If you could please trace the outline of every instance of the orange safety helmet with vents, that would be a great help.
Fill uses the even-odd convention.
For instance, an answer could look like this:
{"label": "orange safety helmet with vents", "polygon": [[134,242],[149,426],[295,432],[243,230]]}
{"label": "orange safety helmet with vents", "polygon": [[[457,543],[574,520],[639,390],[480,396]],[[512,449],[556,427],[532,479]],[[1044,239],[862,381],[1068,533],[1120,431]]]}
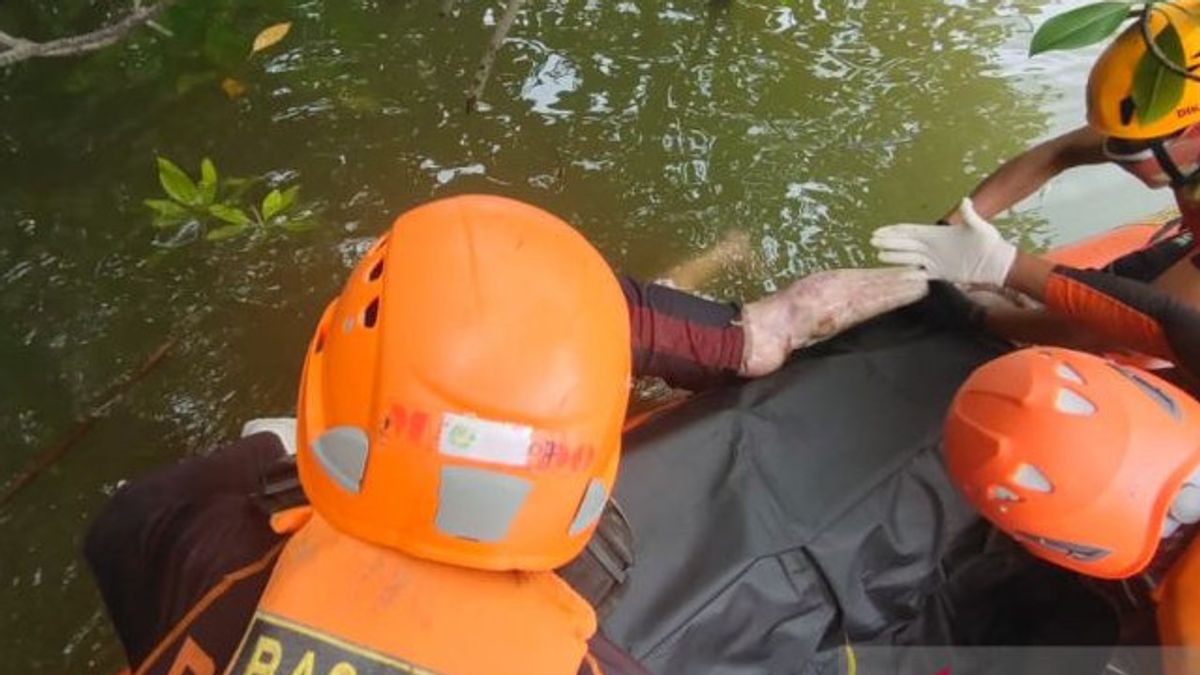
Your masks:
{"label": "orange safety helmet with vents", "polygon": [[[1130,26],[1108,46],[1093,66],[1087,84],[1087,107],[1089,125],[1103,135],[1125,139],[1150,139],[1167,137],[1200,121],[1200,81],[1184,78],[1182,98],[1174,110],[1156,120],[1144,121],[1134,103],[1133,95],[1135,75],[1148,52],[1140,20]],[[1157,37],[1170,21],[1180,35],[1186,62],[1180,66],[1190,69],[1200,64],[1200,6],[1200,0],[1178,0],[1154,5],[1150,20],[1150,33]]]}
{"label": "orange safety helmet with vents", "polygon": [[997,527],[1018,539],[1034,555],[1073,570],[1100,578],[1125,578],[1141,572],[1152,559],[1160,540],[1180,527],[1200,520],[1200,404],[1180,389],[1152,375],[1093,355],[1059,348],[1035,347],[1007,354],[976,369],[954,397],[944,430],[944,447],[950,475],[971,502]]}
{"label": "orange safety helmet with vents", "polygon": [[434,201],[403,214],[357,265],[340,296],[327,307],[307,352],[298,405],[298,461],[301,483],[315,509],[338,529],[357,538],[433,561],[486,570],[549,570],[570,561],[584,547],[607,500],[616,473],[630,381],[631,353],[627,304],[612,270],[581,234],[550,213],[510,199],[472,195]]}

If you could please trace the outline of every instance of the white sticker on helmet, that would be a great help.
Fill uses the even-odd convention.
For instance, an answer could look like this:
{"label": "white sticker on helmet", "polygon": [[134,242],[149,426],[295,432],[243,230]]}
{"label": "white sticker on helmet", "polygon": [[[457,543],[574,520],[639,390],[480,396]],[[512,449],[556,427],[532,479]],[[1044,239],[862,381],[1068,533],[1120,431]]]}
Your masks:
{"label": "white sticker on helmet", "polygon": [[1067,388],[1059,388],[1055,402],[1055,407],[1060,411],[1068,414],[1082,416],[1089,416],[1095,414],[1096,408],[1094,404],[1079,394]]}
{"label": "white sticker on helmet", "polygon": [[438,443],[438,451],[444,455],[496,464],[524,467],[528,465],[533,434],[533,429],[527,426],[493,421],[452,413],[443,414]]}

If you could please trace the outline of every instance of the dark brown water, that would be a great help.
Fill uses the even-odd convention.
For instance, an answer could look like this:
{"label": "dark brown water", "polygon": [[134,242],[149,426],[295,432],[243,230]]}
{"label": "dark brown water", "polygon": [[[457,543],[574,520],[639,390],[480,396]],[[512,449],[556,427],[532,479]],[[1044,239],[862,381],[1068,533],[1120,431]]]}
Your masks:
{"label": "dark brown water", "polygon": [[[0,672],[113,672],[121,657],[78,551],[83,529],[119,482],[155,466],[210,450],[252,417],[291,412],[303,347],[315,320],[360,251],[404,209],[435,196],[481,190],[525,199],[559,213],[586,232],[619,268],[651,277],[740,229],[762,264],[718,275],[705,290],[729,297],[751,297],[810,270],[870,262],[866,243],[870,229],[893,220],[933,220],[1002,159],[1081,120],[1080,92],[1090,55],[1076,54],[1025,60],[1032,20],[1077,3],[1030,0],[748,1],[532,0],[502,53],[481,111],[464,115],[464,91],[503,3],[463,0],[455,17],[438,17],[437,2],[183,0],[162,22],[175,37],[142,30],[135,39],[89,57],[27,63],[0,73],[0,474],[8,477],[67,431],[103,390],[173,334],[181,339],[168,361],[141,382],[66,456],[0,512]],[[141,199],[159,197],[154,156],[169,156],[195,175],[201,157],[211,157],[222,173],[302,186],[302,203],[317,214],[315,229],[166,247]],[[1164,202],[1107,168],[1064,179],[1003,222],[1012,235],[1040,246],[1099,230],[1152,211]],[[93,27],[123,3],[24,1],[0,4],[0,30],[42,38]],[[257,30],[284,19],[295,23],[285,41],[252,59],[245,56]],[[218,84],[228,77],[246,85],[246,94],[232,101]]]}

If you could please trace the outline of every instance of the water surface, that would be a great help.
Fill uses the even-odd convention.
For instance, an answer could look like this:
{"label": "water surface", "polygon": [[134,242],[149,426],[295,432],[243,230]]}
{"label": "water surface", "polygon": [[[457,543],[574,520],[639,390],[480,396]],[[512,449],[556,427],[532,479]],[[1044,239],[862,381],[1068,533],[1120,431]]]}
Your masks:
{"label": "water surface", "polygon": [[[120,481],[181,457],[208,452],[253,417],[291,412],[304,343],[321,310],[359,253],[399,212],[432,197],[475,191],[504,194],[537,203],[576,224],[622,269],[649,278],[737,231],[745,231],[761,264],[718,275],[704,290],[723,297],[751,298],[808,271],[869,263],[868,232],[887,221],[935,219],[1005,157],[1082,121],[1081,87],[1093,52],[1025,58],[1033,23],[1073,3],[1032,0],[742,1],[533,0],[509,38],[479,112],[464,114],[465,89],[503,3],[461,0],[454,17],[438,17],[437,2],[183,0],[161,21],[173,38],[146,30],[119,46],[86,57],[25,63],[0,75],[0,476],[8,476],[62,435],[108,385],[172,335],[181,337],[169,360],[139,384],[72,451],[0,513],[0,652],[22,673],[112,672],[122,659],[78,552],[83,529]],[[168,156],[192,171],[205,155],[224,173],[302,186],[302,200],[319,215],[313,231],[165,247],[140,200],[158,196],[154,156]],[[1167,201],[1105,167],[1064,178],[1001,221],[1011,236],[1040,247],[1095,231],[1153,212]],[[121,3],[22,1],[0,5],[0,30],[40,38],[83,31],[120,11]],[[294,23],[290,36],[263,55],[245,57],[256,31],[284,19]],[[245,85],[246,94],[231,100],[218,84],[229,77]]]}

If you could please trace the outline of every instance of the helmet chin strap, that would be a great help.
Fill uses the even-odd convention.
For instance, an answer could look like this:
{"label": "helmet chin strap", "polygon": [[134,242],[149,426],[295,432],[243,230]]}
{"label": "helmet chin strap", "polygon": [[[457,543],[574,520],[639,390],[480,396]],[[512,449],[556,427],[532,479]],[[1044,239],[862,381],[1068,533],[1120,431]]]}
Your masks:
{"label": "helmet chin strap", "polygon": [[1200,167],[1189,174],[1184,174],[1179,168],[1171,157],[1163,142],[1157,140],[1150,143],[1150,147],[1159,165],[1163,169],[1170,179],[1170,185],[1177,189],[1183,187],[1200,174]]}

